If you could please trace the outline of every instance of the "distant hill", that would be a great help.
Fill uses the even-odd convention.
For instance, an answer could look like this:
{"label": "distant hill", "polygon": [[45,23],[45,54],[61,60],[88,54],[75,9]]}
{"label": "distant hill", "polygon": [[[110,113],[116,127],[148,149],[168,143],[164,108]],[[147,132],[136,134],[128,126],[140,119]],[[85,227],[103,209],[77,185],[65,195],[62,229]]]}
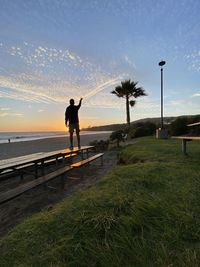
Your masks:
{"label": "distant hill", "polygon": [[109,124],[111,125],[95,126],[86,128],[82,128],[83,131],[115,131],[121,129],[122,129],[127,125],[125,124]]}
{"label": "distant hill", "polygon": [[[124,129],[126,126],[126,124],[124,123],[122,124],[113,124],[100,126],[96,126],[84,128],[82,128],[82,130],[87,131],[115,131],[120,129]],[[156,124],[158,128],[160,125],[160,117],[156,117],[154,118],[147,118],[141,119],[131,122],[132,127],[133,126],[142,123],[150,122]],[[200,116],[200,114],[196,114],[198,115],[184,115],[180,116],[164,117],[164,124],[169,124],[173,121],[179,117],[181,118],[186,117],[191,120],[195,118]],[[199,117],[199,121],[200,121],[200,119]]]}

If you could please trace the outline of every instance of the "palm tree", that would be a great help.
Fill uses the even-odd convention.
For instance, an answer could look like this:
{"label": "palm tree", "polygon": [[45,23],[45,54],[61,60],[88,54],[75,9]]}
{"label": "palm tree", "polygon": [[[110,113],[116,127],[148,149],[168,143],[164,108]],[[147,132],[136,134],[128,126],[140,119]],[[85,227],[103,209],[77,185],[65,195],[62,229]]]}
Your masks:
{"label": "palm tree", "polygon": [[121,97],[126,99],[126,108],[127,122],[129,129],[130,127],[130,106],[133,107],[135,106],[136,102],[136,100],[130,100],[130,98],[136,99],[137,98],[142,96],[146,96],[145,90],[141,87],[137,87],[138,82],[130,81],[131,80],[126,80],[121,82],[121,85],[117,86],[114,91],[110,92],[118,97]]}

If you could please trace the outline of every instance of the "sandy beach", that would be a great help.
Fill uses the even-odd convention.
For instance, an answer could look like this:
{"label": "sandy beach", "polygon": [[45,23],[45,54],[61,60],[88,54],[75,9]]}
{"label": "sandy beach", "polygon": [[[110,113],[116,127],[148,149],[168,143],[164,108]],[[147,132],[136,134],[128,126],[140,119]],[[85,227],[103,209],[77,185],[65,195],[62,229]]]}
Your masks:
{"label": "sandy beach", "polygon": [[[39,152],[47,152],[60,149],[68,148],[69,146],[69,137],[67,136],[65,137],[49,138],[31,141],[25,141],[12,143],[0,144],[0,160],[26,155]],[[105,140],[109,138],[110,134],[111,133],[101,133],[99,134],[95,134],[81,135],[81,145],[88,145],[91,141],[96,140]],[[74,146],[77,146],[76,137],[74,139]]]}

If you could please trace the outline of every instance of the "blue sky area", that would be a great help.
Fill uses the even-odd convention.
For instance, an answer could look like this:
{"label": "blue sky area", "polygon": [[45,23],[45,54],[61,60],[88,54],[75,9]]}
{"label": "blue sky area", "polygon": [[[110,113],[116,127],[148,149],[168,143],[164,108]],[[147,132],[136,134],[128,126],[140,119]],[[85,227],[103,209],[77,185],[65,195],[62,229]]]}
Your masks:
{"label": "blue sky area", "polygon": [[131,112],[131,120],[149,117],[160,117],[160,69],[157,63],[162,59],[166,61],[164,68],[164,116],[173,116],[200,113],[200,0],[194,0],[93,0],[0,0],[0,131],[65,130],[64,113],[70,98],[74,98],[77,103],[80,97],[84,98],[80,113],[81,127],[125,122],[125,101],[109,94],[122,80],[129,79],[136,81],[146,90],[148,96],[139,99],[136,105]]}

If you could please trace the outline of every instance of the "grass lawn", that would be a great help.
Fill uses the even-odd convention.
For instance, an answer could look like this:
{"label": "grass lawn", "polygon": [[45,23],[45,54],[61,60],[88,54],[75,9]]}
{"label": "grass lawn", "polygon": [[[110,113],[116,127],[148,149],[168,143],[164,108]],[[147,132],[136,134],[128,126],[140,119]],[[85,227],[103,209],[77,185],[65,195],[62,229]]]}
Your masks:
{"label": "grass lawn", "polygon": [[55,267],[68,266],[98,266],[113,267],[120,266],[141,267],[145,266],[172,267],[195,267],[200,266],[200,142],[194,141],[188,143],[188,158],[181,153],[181,140],[157,140],[153,137],[140,138],[136,144],[127,146],[120,153],[120,159],[121,165],[116,166],[109,175],[105,176],[95,185],[74,194],[58,205],[51,211],[45,210],[22,223],[16,227],[0,241],[0,266],[24,266],[44,267],[49,266]]}

